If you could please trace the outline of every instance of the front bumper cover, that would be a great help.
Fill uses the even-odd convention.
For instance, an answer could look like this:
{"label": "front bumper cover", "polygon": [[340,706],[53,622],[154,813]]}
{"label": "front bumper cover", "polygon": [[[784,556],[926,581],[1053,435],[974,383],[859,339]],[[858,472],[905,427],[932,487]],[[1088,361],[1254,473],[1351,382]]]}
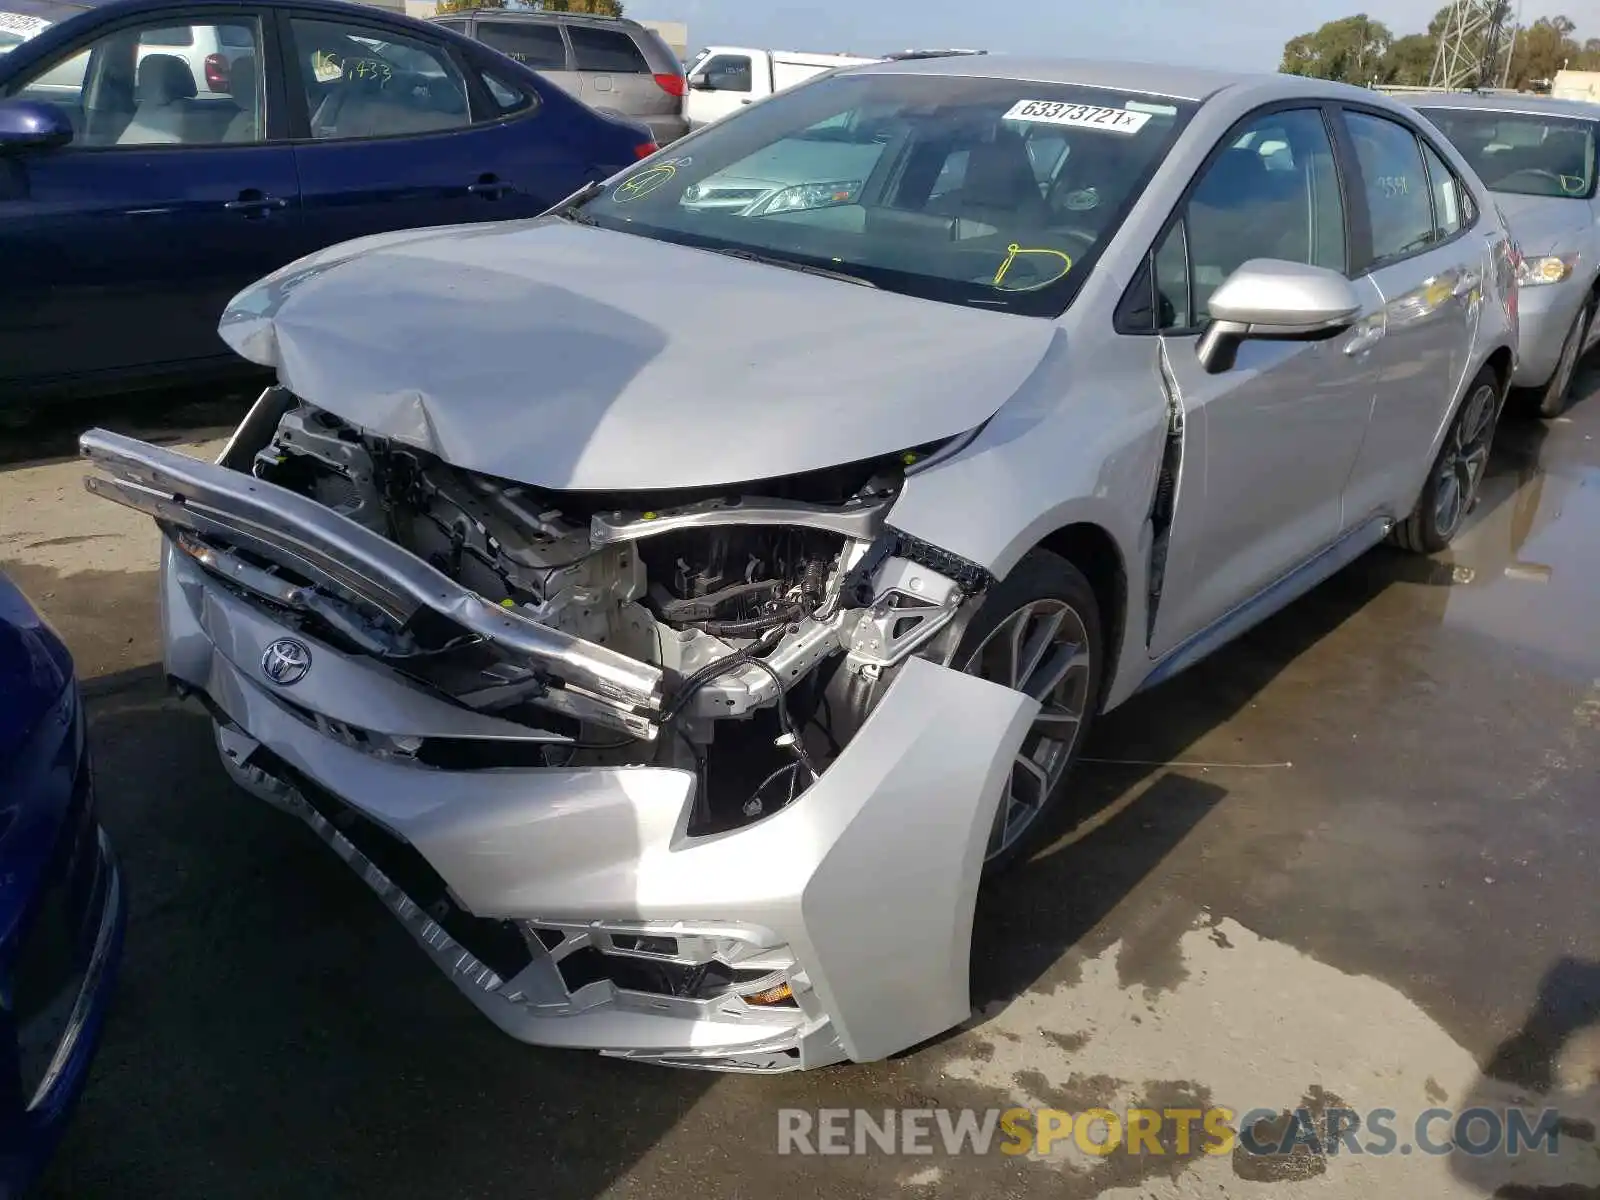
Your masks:
{"label": "front bumper cover", "polygon": [[[1011,763],[1038,704],[1020,693],[919,659],[908,660],[872,715],[818,782],[790,806],[739,831],[704,837],[687,836],[695,779],[687,772],[651,767],[436,769],[389,755],[338,734],[352,718],[385,732],[424,735],[459,723],[461,710],[374,662],[309,638],[172,546],[164,542],[161,579],[166,669],[175,682],[204,696],[217,722],[224,763],[240,783],[305,820],[346,859],[481,1011],[519,1040],[690,1066],[769,1071],[878,1059],[909,1047],[966,1020],[972,914],[988,834]],[[569,969],[579,957],[633,954],[664,939],[680,962],[765,972],[791,986],[792,1007],[752,1006],[734,989],[705,999],[643,990]],[[310,647],[314,669],[290,688],[275,686],[261,670],[265,647],[290,634]],[[498,962],[477,943],[486,926],[521,934],[526,955]],[[121,476],[146,447],[115,446]],[[415,878],[438,883],[438,897],[413,896]],[[365,828],[383,845],[362,844],[350,829]],[[156,488],[165,515],[182,515]]]}

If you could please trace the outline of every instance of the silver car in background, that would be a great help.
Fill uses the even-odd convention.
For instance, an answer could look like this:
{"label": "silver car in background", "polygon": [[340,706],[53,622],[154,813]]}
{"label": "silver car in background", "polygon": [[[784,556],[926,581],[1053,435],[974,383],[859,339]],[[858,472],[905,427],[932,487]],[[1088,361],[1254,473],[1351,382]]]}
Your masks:
{"label": "silver car in background", "polygon": [[[1385,539],[1431,553],[1462,529],[1481,482],[1515,353],[1512,245],[1491,200],[1462,158],[1409,112],[1371,92],[1307,79],[976,56],[877,64],[834,74],[715,124],[534,220],[386,234],[312,254],[237,296],[219,331],[240,354],[278,373],[215,464],[97,429],[82,437],[91,490],[159,521],[166,672],[210,709],[224,766],[247,789],[303,819],[348,861],[477,1007],[515,1038],[685,1066],[770,1072],[887,1057],[965,1020],[977,885],[1047,844],[1094,717],[1184,669]],[[750,208],[695,203],[707,180],[759,177],[781,159],[785,196]]]}
{"label": "silver car in background", "polygon": [[1600,123],[1600,105],[1532,96],[1449,94],[1412,102],[1447,136],[1480,176],[1508,221],[1523,258],[1518,270],[1520,335],[1519,364],[1512,384],[1538,390],[1536,401],[1540,415],[1553,419],[1567,407],[1576,363],[1600,336],[1600,324],[1594,320],[1600,295],[1600,207],[1596,200],[1596,136]]}
{"label": "silver car in background", "polygon": [[689,127],[684,112],[687,87],[683,65],[658,33],[637,21],[577,12],[525,11],[491,7],[434,17],[433,22],[473,38],[539,72],[551,82],[601,112],[628,117],[648,125],[657,144],[664,145],[684,135]]}

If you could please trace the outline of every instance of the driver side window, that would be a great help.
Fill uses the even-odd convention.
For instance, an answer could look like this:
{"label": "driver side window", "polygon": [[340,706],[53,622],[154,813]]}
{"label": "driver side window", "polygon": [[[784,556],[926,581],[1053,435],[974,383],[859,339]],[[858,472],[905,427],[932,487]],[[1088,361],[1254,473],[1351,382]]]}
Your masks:
{"label": "driver side window", "polygon": [[1207,323],[1209,298],[1233,272],[1251,258],[1270,258],[1346,271],[1345,217],[1330,137],[1320,109],[1299,109],[1270,113],[1257,119],[1215,156],[1198,181],[1170,233],[1155,250],[1119,310],[1118,326],[1131,333],[1193,329]]}
{"label": "driver side window", "polygon": [[240,15],[220,24],[174,25],[171,19],[118,29],[53,62],[9,90],[10,95],[54,105],[68,115],[75,133],[71,145],[82,148],[219,145],[262,141],[265,137],[263,80],[255,65],[261,61],[261,29],[255,17]]}
{"label": "driver side window", "polygon": [[731,55],[714,55],[697,68],[696,74],[704,78],[708,90],[748,93],[752,91],[753,76],[751,59],[747,56]]}
{"label": "driver side window", "polygon": [[311,136],[321,141],[420,134],[464,127],[470,123],[466,86],[456,65],[442,47],[367,26],[294,17],[290,23],[305,93]]}

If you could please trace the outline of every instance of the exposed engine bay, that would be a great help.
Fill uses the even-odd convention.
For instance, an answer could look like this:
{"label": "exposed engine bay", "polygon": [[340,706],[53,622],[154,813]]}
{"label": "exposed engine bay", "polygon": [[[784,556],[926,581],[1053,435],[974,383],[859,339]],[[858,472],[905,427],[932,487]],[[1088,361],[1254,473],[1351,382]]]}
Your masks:
{"label": "exposed engine bay", "polygon": [[373,656],[458,704],[536,730],[531,740],[382,746],[382,751],[457,770],[477,767],[647,764],[692,770],[698,776],[697,832],[736,827],[780,810],[813,783],[870,712],[895,667],[912,654],[949,656],[959,624],[953,620],[990,582],[984,571],[886,527],[884,517],[906,474],[943,448],[922,446],[886,461],[858,463],[800,477],[752,483],[744,495],[705,491],[658,495],[550,492],[461,470],[411,446],[372,436],[287,395],[281,416],[228,464],[313,500],[402,548],[492,606],[660,669],[665,684],[657,711],[630,710],[555,679],[539,664],[431,612],[396,629],[354,598],[280,561],[183,535],[178,544],[201,561],[236,554],[246,565],[230,572],[235,586],[257,573],[293,585],[301,601],[283,616],[332,644]]}

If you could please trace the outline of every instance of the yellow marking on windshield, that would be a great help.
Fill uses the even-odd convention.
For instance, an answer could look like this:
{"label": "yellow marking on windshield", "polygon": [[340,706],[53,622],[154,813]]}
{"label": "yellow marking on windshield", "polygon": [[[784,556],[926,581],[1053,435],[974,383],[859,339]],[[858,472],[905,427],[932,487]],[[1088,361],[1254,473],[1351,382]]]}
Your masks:
{"label": "yellow marking on windshield", "polygon": [[[1050,248],[1025,248],[1016,243],[1008,245],[1007,256],[997,271],[992,281],[992,286],[999,290],[1021,292],[1036,290],[1050,285],[1062,278],[1070,271],[1073,261],[1069,255],[1062,251]],[[1049,256],[1060,261],[1059,270],[1053,262],[1043,270],[1054,270],[1053,274],[1031,283],[1008,287],[1004,286],[1004,281],[1018,258],[1024,256]],[[1026,264],[1037,271],[1042,269],[1038,263]]]}
{"label": "yellow marking on windshield", "polygon": [[677,165],[673,161],[655,165],[625,180],[617,186],[611,196],[617,203],[625,203],[649,195],[672,179],[676,175]]}

